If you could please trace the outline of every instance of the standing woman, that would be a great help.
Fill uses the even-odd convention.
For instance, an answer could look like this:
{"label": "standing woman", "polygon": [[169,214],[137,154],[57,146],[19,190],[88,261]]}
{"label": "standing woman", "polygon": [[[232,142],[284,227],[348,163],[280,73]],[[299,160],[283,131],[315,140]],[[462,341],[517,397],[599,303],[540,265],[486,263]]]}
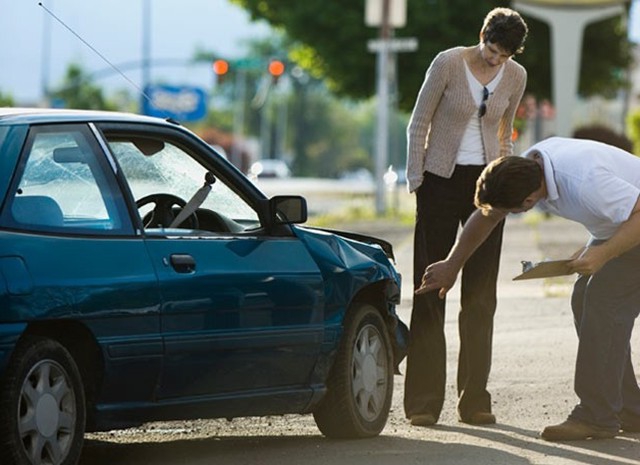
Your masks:
{"label": "standing woman", "polygon": [[[456,239],[458,229],[475,209],[473,201],[476,180],[487,163],[499,157],[513,155],[512,133],[514,116],[526,86],[526,70],[511,58],[522,51],[528,28],[521,16],[510,8],[494,8],[485,18],[477,46],[457,47],[439,53],[428,68],[409,122],[407,178],[409,191],[416,193],[417,208],[414,251],[414,290],[419,288],[425,268],[430,264],[446,258]],[[493,322],[496,305],[496,289],[503,224],[494,229],[490,237],[465,264],[462,272],[461,305],[458,321],[460,342],[457,381],[459,421],[472,424],[488,424],[496,422],[487,385],[491,365]],[[415,426],[428,426],[437,423],[443,405],[446,379],[445,300],[433,291],[423,294],[414,294],[405,384],[404,405],[406,415]]]}

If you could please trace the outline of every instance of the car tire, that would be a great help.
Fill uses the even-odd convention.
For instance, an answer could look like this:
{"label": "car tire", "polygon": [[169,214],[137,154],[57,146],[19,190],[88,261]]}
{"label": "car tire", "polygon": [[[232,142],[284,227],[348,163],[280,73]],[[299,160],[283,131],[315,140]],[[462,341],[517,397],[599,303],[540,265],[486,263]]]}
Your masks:
{"label": "car tire", "polygon": [[325,436],[335,438],[360,438],[376,436],[382,431],[388,418],[393,392],[393,357],[392,348],[388,332],[380,313],[375,307],[369,304],[358,303],[346,316],[345,329],[335,361],[328,378],[326,395],[313,413],[317,426]]}
{"label": "car tire", "polygon": [[83,444],[86,413],[84,391],[79,370],[71,355],[62,345],[51,339],[40,337],[29,337],[17,346],[6,370],[0,388],[0,463],[15,465],[73,465],[78,461]]}

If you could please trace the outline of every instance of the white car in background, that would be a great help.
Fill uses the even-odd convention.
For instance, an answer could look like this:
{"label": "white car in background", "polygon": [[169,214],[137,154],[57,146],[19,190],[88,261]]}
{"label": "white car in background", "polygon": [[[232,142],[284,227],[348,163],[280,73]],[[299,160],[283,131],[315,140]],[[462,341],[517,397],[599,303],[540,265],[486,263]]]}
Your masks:
{"label": "white car in background", "polygon": [[252,164],[250,168],[250,175],[259,178],[286,178],[291,177],[291,170],[284,160],[276,159],[262,159]]}

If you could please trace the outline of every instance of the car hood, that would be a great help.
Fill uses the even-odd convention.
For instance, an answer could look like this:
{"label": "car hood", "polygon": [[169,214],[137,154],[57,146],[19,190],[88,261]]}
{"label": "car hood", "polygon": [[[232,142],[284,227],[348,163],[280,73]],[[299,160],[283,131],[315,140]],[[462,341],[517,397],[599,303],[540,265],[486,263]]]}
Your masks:
{"label": "car hood", "polygon": [[344,231],[304,226],[296,226],[296,235],[308,245],[311,254],[318,259],[319,265],[322,269],[324,264],[330,264],[331,273],[335,273],[336,267],[354,270],[361,270],[369,269],[369,273],[365,273],[367,282],[372,282],[384,279],[391,279],[400,285],[400,277],[394,265],[394,258],[392,245],[387,241],[370,236]]}
{"label": "car hood", "polygon": [[309,228],[312,229],[326,232],[367,244],[374,244],[380,246],[388,258],[395,264],[395,258],[392,244],[385,240],[375,237],[358,233],[326,228]]}

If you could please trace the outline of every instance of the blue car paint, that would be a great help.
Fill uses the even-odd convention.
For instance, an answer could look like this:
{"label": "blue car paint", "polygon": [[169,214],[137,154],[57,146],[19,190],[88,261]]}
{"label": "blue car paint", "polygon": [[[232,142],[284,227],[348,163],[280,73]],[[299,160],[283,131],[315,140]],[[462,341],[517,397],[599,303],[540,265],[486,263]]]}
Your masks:
{"label": "blue car paint", "polygon": [[[161,317],[162,331],[165,342],[165,363],[158,393],[159,399],[181,396],[209,395],[244,389],[248,385],[253,389],[272,387],[304,385],[317,357],[322,339],[324,302],[323,284],[320,272],[301,241],[292,237],[272,237],[248,236],[239,241],[231,237],[212,237],[194,241],[188,238],[150,239],[146,242],[158,275],[163,297]],[[193,259],[195,270],[191,273],[180,273],[163,262],[163,258],[181,250]]]}
{"label": "blue car paint", "polygon": [[21,125],[6,127],[0,126],[0,154],[3,154],[0,157],[0,199],[4,199],[16,165],[22,147],[26,138],[28,127],[27,125]]}

